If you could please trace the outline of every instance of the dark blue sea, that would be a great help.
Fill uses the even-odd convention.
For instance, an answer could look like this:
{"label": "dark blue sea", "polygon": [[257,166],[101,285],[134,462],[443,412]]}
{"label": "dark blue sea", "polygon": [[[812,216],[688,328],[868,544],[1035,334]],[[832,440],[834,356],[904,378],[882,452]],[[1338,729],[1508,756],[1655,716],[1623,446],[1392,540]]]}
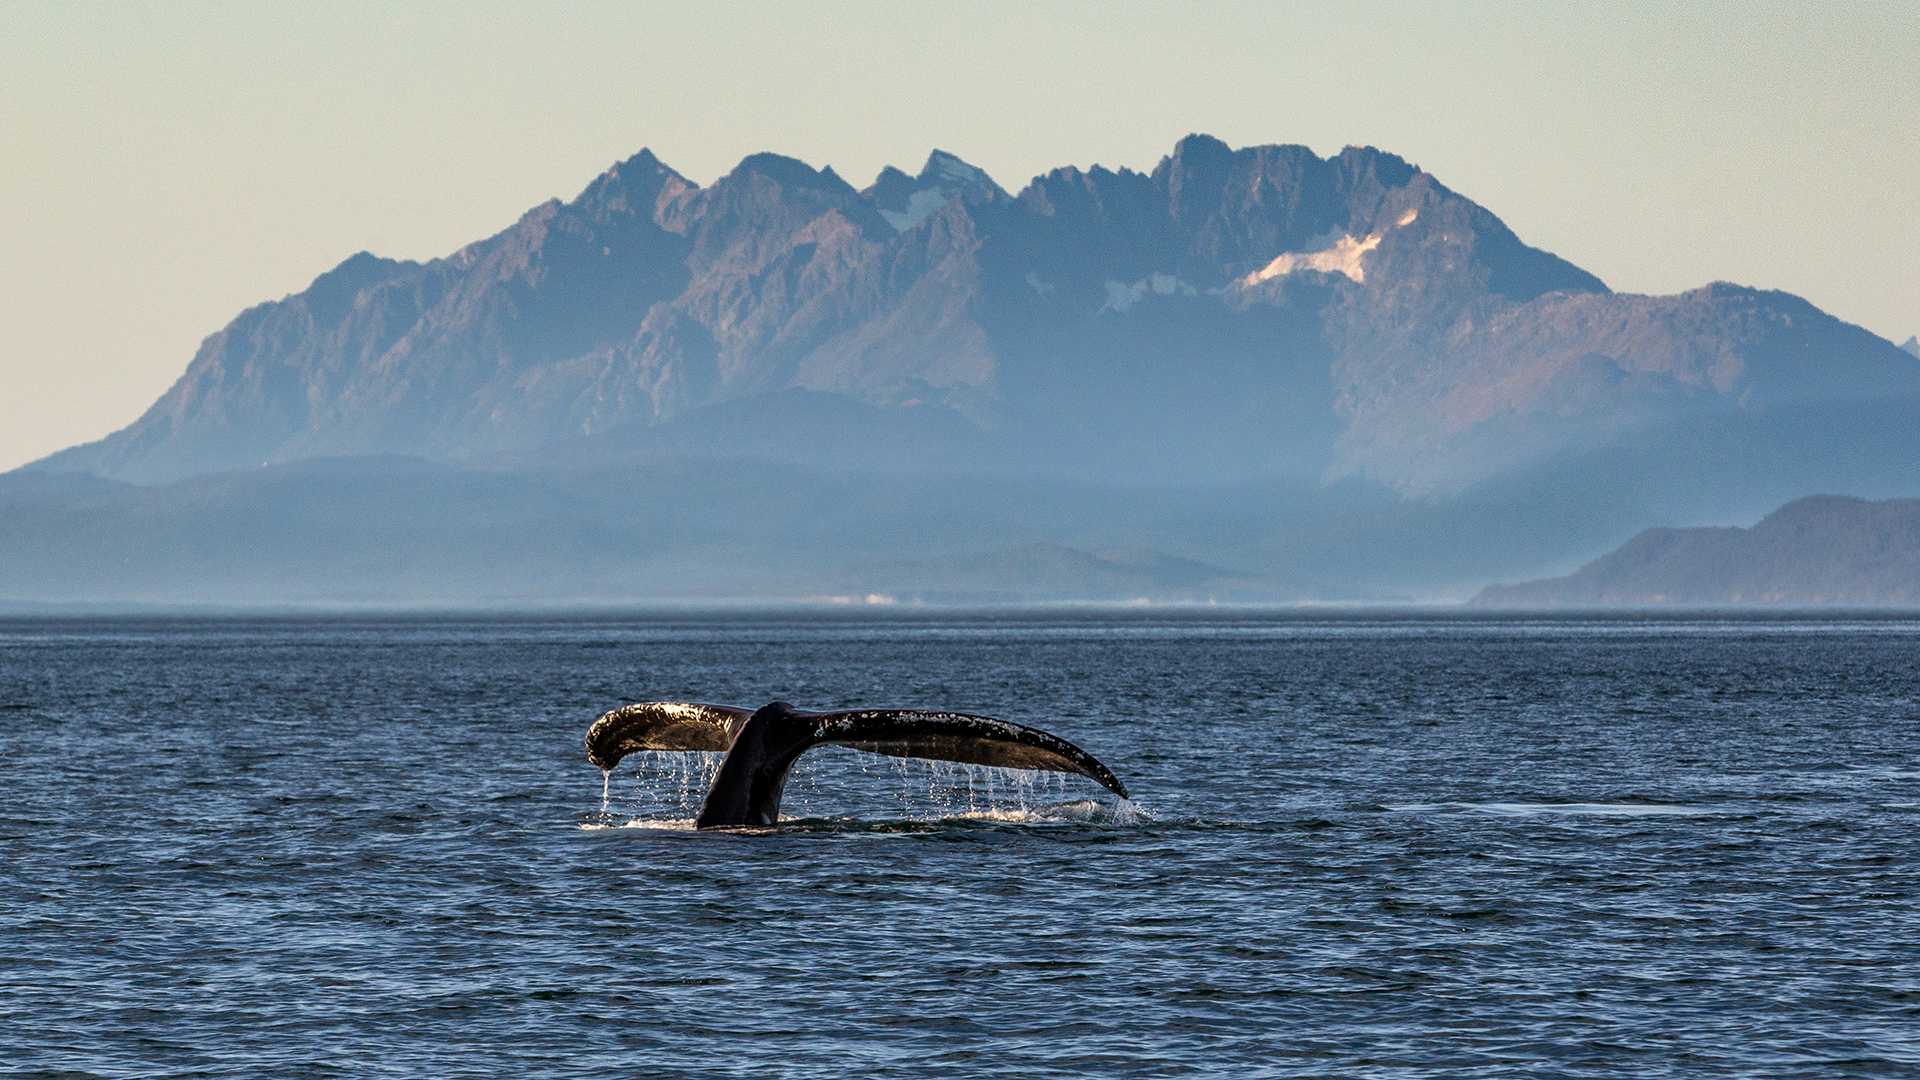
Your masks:
{"label": "dark blue sea", "polygon": [[[1920,622],[1889,618],[1479,618],[1341,613],[1210,616],[1153,613],[850,617],[25,619],[0,622],[0,1074],[55,1077],[1794,1077],[1920,1076]],[[587,725],[609,707],[653,698],[755,705],[778,698],[808,709],[912,705],[982,713],[1046,729],[1096,754],[1132,789],[1127,803],[1091,783],[818,749],[802,758],[777,829],[718,835],[689,829],[708,761],[691,755],[635,754],[604,784],[581,746]]]}

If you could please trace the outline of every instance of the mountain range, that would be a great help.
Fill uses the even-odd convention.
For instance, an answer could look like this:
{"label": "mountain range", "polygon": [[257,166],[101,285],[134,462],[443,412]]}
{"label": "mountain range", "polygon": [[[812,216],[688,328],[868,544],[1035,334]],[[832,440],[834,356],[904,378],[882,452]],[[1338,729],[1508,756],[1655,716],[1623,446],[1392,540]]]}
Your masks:
{"label": "mountain range", "polygon": [[[659,595],[677,590],[801,590],[868,566],[940,574],[989,556],[1036,567],[1034,543],[1096,559],[1121,550],[1208,566],[1219,580],[1286,582],[1274,595],[1407,596],[1570,565],[1653,523],[1746,516],[1812,490],[1905,494],[1920,452],[1920,360],[1787,294],[1718,283],[1674,296],[1621,295],[1568,261],[1525,244],[1493,214],[1392,153],[1352,147],[1326,159],[1301,146],[1234,147],[1193,134],[1149,171],[1059,168],[1009,194],[978,168],[936,150],[916,176],[889,167],[863,190],[795,159],[759,153],[703,188],[644,151],[604,172],[572,201],[542,203],[501,233],[424,264],[356,254],[295,295],[250,308],[204,342],[175,385],[127,428],[0,477],[1,528],[46,560],[0,567],[0,596],[276,596],[273,574],[241,589],[217,553],[243,549],[286,569],[296,557],[247,523],[300,517],[318,465],[348,518],[311,524],[359,554],[299,595],[383,597],[382,550],[448,552],[418,595]],[[159,512],[183,551],[208,551],[206,573],[118,577],[87,529]],[[228,508],[222,530],[174,508],[204,497]],[[595,527],[602,554],[583,563],[579,540],[541,538]]]}

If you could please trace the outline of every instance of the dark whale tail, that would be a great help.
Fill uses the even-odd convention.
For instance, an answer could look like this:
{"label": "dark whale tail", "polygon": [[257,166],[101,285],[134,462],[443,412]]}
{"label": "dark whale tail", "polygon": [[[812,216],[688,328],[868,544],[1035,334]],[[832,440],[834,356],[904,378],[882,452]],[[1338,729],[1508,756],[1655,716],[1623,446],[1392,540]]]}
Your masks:
{"label": "dark whale tail", "polygon": [[1062,772],[1088,776],[1124,798],[1127,790],[1105,765],[1070,743],[1043,731],[984,716],[927,710],[855,710],[821,713],[798,712],[785,702],[774,702],[754,712],[725,706],[659,702],[630,705],[601,716],[588,731],[586,744],[590,761],[605,772],[635,750],[726,751],[726,755],[695,823],[697,828],[775,824],[786,778],[796,758],[815,745],[834,744],[886,755],[944,760],[1006,768]]}
{"label": "dark whale tail", "polygon": [[604,714],[592,724],[585,739],[590,762],[604,771],[611,771],[626,754],[642,750],[726,752],[752,714],[751,710],[694,703],[650,702],[629,705]]}

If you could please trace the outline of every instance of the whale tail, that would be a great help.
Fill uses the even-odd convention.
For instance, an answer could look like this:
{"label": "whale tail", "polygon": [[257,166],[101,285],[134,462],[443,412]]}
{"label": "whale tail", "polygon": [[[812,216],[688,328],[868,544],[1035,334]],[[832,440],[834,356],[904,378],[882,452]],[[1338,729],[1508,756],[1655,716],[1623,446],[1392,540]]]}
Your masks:
{"label": "whale tail", "polygon": [[604,714],[591,725],[585,738],[589,761],[603,771],[611,771],[625,755],[639,750],[726,752],[751,716],[752,710],[695,703],[649,702],[629,705]]}
{"label": "whale tail", "polygon": [[785,781],[795,759],[814,746],[828,744],[894,756],[943,760],[1005,768],[1061,772],[1087,776],[1124,798],[1127,789],[1104,764],[1074,745],[1044,731],[985,716],[932,710],[854,710],[820,713],[799,712],[784,702],[774,702],[756,711],[701,704],[656,702],[630,705],[603,715],[590,728],[586,740],[589,759],[603,770],[611,770],[625,754],[638,750],[726,751],[726,755],[696,819],[696,827],[775,824]]}

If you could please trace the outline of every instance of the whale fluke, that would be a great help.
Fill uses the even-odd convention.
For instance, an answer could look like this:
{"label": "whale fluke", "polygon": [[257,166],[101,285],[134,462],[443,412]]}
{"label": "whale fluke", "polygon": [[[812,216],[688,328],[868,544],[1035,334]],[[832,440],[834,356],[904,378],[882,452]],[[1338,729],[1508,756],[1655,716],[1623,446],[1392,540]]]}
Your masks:
{"label": "whale fluke", "polygon": [[1127,790],[1105,765],[1067,741],[1043,731],[991,717],[935,710],[851,710],[821,713],[800,712],[784,702],[773,702],[754,712],[729,707],[680,703],[642,703],[611,711],[594,722],[587,735],[588,759],[606,771],[633,750],[723,750],[727,752],[695,823],[698,828],[775,824],[782,792],[793,762],[810,747],[829,744],[894,756],[944,760],[1006,768],[1072,773],[1089,777],[1124,798]]}
{"label": "whale fluke", "polygon": [[630,705],[610,711],[597,719],[589,729],[585,740],[590,762],[604,771],[611,771],[626,754],[642,750],[726,752],[752,714],[752,710],[695,703],[651,702]]}
{"label": "whale fluke", "polygon": [[1073,773],[1089,777],[1125,798],[1124,785],[1101,762],[1067,741],[1040,730],[989,717],[963,713],[917,710],[857,710],[816,714],[795,713],[798,717],[816,716],[817,741],[892,756],[944,760],[1002,768]]}

